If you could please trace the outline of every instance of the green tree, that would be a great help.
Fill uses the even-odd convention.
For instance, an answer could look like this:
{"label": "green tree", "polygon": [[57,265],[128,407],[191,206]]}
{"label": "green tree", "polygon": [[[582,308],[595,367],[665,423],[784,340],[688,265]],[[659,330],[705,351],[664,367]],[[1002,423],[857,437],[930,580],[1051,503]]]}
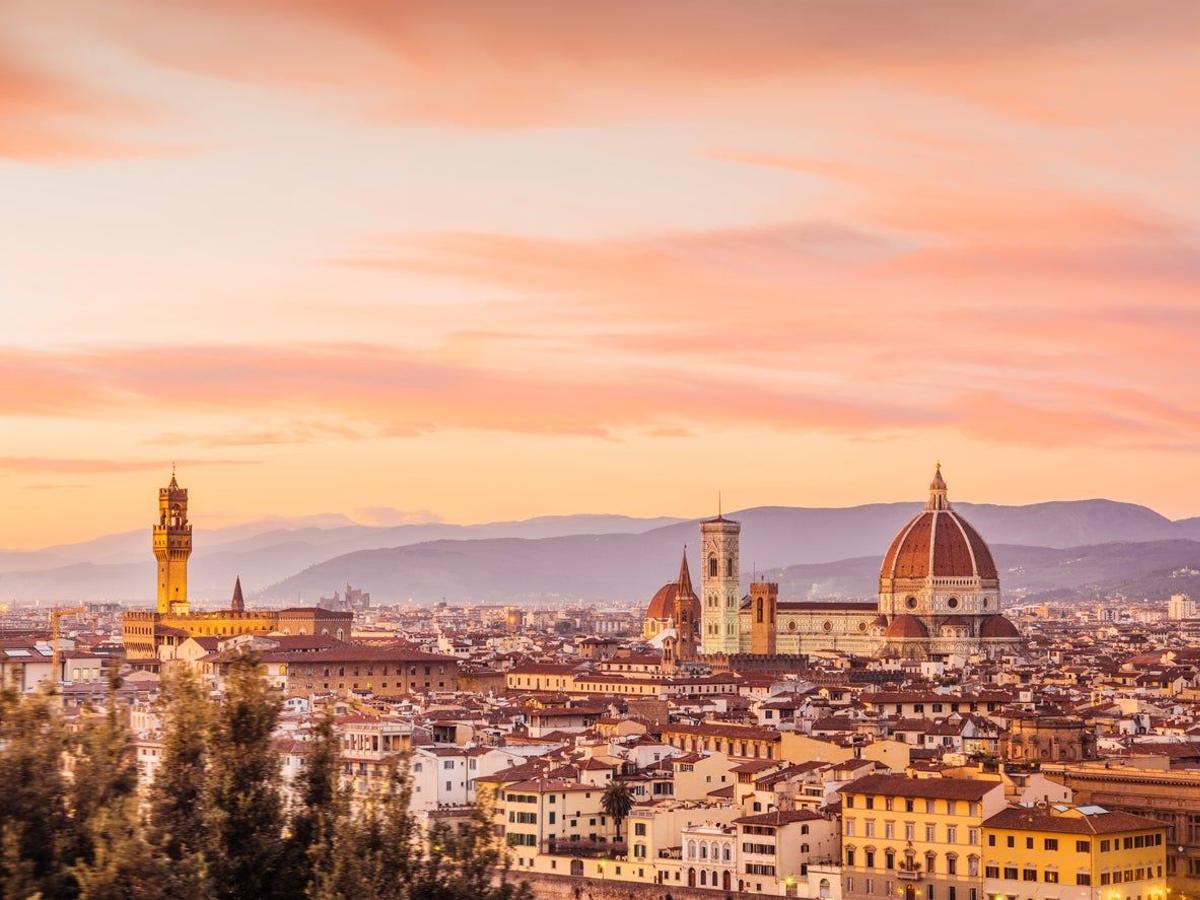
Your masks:
{"label": "green tree", "polygon": [[170,868],[172,863],[148,842],[138,812],[138,800],[134,797],[127,797],[100,810],[88,824],[91,831],[92,859],[78,861],[71,870],[77,882],[81,900],[163,900],[191,896],[174,892]]}
{"label": "green tree", "polygon": [[170,859],[179,861],[203,849],[205,829],[205,788],[208,734],[214,707],[202,683],[186,668],[165,679],[159,710],[163,725],[163,748],[161,761],[150,792],[149,813],[150,837]]}
{"label": "green tree", "polygon": [[605,812],[614,819],[615,826],[618,837],[623,834],[621,826],[632,810],[635,800],[633,793],[627,783],[613,780],[609,783],[601,797],[601,805]]}
{"label": "green tree", "polygon": [[92,862],[97,822],[102,821],[104,827],[109,827],[110,821],[119,818],[119,808],[137,791],[138,779],[135,750],[130,732],[121,717],[116,692],[120,681],[115,675],[110,682],[110,689],[104,715],[84,720],[71,748],[74,765],[69,800],[72,817],[72,857],[87,863]]}
{"label": "green tree", "polygon": [[411,783],[406,765],[401,761],[392,763],[386,788],[368,800],[336,831],[329,868],[318,873],[309,896],[313,900],[477,900],[532,900],[527,883],[514,884],[509,878],[506,849],[495,839],[490,813],[477,807],[467,821],[451,825],[437,820],[426,832],[411,809]]}
{"label": "green tree", "polygon": [[284,865],[283,818],[279,758],[271,742],[281,705],[272,688],[265,682],[256,656],[248,655],[231,662],[225,680],[225,694],[215,709],[208,750],[206,805],[206,861],[215,896],[232,900],[257,900],[283,895],[291,885]]}
{"label": "green tree", "polygon": [[210,895],[206,856],[206,780],[209,730],[213,715],[214,705],[204,685],[187,669],[181,669],[164,680],[158,710],[163,724],[163,754],[149,796],[147,838],[153,847],[168,860],[167,883],[173,897],[200,900]]}
{"label": "green tree", "polygon": [[393,898],[407,898],[421,851],[418,828],[410,809],[411,785],[407,768],[402,761],[391,760],[384,788],[373,796],[361,798],[355,811],[348,812],[335,830],[326,864],[314,872],[308,895],[313,900],[340,900],[353,897],[362,900],[389,900]]}
{"label": "green tree", "polygon": [[348,799],[341,787],[341,761],[339,740],[334,728],[332,716],[327,714],[319,722],[310,741],[304,771],[296,788],[297,800],[291,814],[287,850],[287,859],[292,883],[304,885],[306,895],[316,888],[317,873],[331,870],[336,828],[345,821],[349,807]]}
{"label": "green tree", "polygon": [[71,880],[64,861],[69,853],[67,837],[71,824],[67,804],[67,786],[63,775],[66,735],[53,698],[45,693],[23,697],[8,686],[0,689],[0,809],[0,837],[4,841],[0,858],[0,882],[5,897],[29,896],[36,891],[47,897],[59,895],[69,889]]}
{"label": "green tree", "polygon": [[527,883],[515,884],[508,879],[508,855],[494,836],[490,815],[478,806],[467,821],[452,825],[436,820],[425,836],[425,852],[421,857],[412,884],[409,900],[531,900],[532,895]]}

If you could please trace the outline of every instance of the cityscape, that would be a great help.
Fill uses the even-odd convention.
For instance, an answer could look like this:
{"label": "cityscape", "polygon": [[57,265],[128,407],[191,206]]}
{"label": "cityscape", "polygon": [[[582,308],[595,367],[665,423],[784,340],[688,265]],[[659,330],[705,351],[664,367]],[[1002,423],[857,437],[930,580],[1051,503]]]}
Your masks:
{"label": "cityscape", "polygon": [[1200,219],[1199,4],[1182,0],[643,0],[338,0],[7,0],[0,32],[0,310],[0,420],[0,900],[1200,900]]}

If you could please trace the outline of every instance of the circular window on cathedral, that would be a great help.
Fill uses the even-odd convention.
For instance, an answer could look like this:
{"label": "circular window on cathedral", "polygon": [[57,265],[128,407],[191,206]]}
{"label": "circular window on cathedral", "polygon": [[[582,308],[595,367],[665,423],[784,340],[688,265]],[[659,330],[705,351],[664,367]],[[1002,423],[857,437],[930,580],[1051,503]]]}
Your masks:
{"label": "circular window on cathedral", "polygon": [[950,609],[954,609],[959,606],[959,602],[958,598],[952,597],[947,600],[947,605]]}
{"label": "circular window on cathedral", "polygon": [[906,607],[911,610],[917,608],[917,600],[914,596],[910,596],[906,598],[905,603]]}
{"label": "circular window on cathedral", "polygon": [[832,631],[833,626],[831,621],[825,621],[822,626],[824,631],[828,632]]}
{"label": "circular window on cathedral", "polygon": [[859,632],[865,632],[867,629],[867,624],[864,622],[860,622],[858,625]]}
{"label": "circular window on cathedral", "polygon": [[794,632],[797,627],[796,622],[793,620],[788,623],[788,630]]}

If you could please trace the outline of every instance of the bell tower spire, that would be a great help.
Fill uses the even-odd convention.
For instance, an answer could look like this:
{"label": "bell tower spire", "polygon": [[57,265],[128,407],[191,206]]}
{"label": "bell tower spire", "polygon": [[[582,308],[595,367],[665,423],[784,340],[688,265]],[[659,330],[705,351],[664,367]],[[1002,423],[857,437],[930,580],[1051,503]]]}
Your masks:
{"label": "bell tower spire", "polygon": [[192,548],[192,528],[188,518],[188,490],[178,486],[173,464],[171,480],[168,487],[159,489],[159,521],[153,528],[152,545],[157,564],[157,610],[160,614],[171,613],[188,613],[187,576],[188,561]]}

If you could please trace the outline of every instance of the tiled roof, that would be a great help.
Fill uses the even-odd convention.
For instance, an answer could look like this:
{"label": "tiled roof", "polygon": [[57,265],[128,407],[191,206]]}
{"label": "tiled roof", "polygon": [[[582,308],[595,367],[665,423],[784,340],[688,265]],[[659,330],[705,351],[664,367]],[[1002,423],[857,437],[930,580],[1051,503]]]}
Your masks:
{"label": "tiled roof", "polygon": [[840,794],[866,794],[917,798],[979,800],[994,789],[1002,788],[1001,782],[951,778],[912,779],[901,775],[867,775],[839,788]]}

